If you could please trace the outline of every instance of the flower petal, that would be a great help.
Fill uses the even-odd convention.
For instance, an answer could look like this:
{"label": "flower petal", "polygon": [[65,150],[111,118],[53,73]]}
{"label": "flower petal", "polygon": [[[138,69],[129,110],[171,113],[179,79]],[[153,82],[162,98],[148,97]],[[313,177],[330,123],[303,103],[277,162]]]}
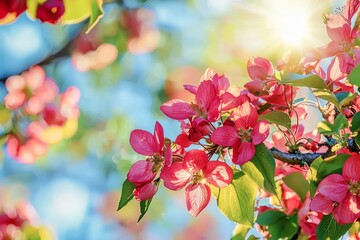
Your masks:
{"label": "flower petal", "polygon": [[127,175],[128,180],[136,185],[138,185],[146,183],[152,181],[155,177],[156,174],[152,172],[153,163],[148,161],[142,160],[135,162],[131,167]]}
{"label": "flower petal", "polygon": [[354,154],[356,155],[352,155],[345,161],[342,172],[343,178],[347,181],[360,181],[360,155],[358,154]]}
{"label": "flower petal", "polygon": [[207,206],[210,200],[211,191],[210,189],[207,185],[203,184],[199,183],[201,184],[196,184],[190,185],[186,188],[185,193],[185,197],[187,208],[190,214],[195,217]]}
{"label": "flower petal", "polygon": [[331,200],[335,202],[340,202],[345,198],[349,188],[348,184],[340,174],[331,174],[325,178],[321,181],[318,187],[318,191],[323,195]]}
{"label": "flower petal", "polygon": [[168,117],[175,120],[184,120],[196,114],[196,112],[192,109],[188,103],[182,100],[178,99],[173,99],[163,104],[160,108],[161,111]]}
{"label": "flower petal", "polygon": [[185,154],[183,163],[183,168],[188,170],[191,174],[195,174],[196,173],[202,169],[208,164],[209,160],[208,156],[207,155],[204,151],[195,149],[189,151]]}
{"label": "flower petal", "polygon": [[141,201],[150,199],[155,195],[157,191],[157,187],[151,182],[149,183],[148,183],[135,189],[134,192],[134,196],[137,201]]}
{"label": "flower petal", "polygon": [[195,96],[196,100],[196,102],[199,106],[201,109],[208,110],[212,104],[217,95],[216,92],[216,90],[214,85],[211,80],[202,81],[198,88]]}
{"label": "flower petal", "polygon": [[147,156],[153,155],[155,149],[154,144],[155,146],[154,140],[154,136],[149,132],[144,130],[136,129],[131,132],[129,141],[131,146],[136,153]]}
{"label": "flower petal", "polygon": [[170,167],[164,167],[160,175],[160,177],[164,182],[164,186],[169,189],[175,191],[180,189],[184,187],[189,181],[192,175],[186,170],[183,167],[182,163],[176,162],[177,163],[173,163]]}
{"label": "flower petal", "polygon": [[233,114],[234,115],[235,123],[236,127],[241,129],[245,129],[252,128],[256,125],[258,117],[258,114],[255,107],[250,103],[247,101],[246,101],[235,110]]}
{"label": "flower petal", "polygon": [[341,202],[339,204],[334,210],[333,213],[334,218],[339,224],[343,224],[352,223],[357,220],[360,216],[360,199],[359,197],[352,194],[347,194],[346,198]]}
{"label": "flower petal", "polygon": [[332,201],[321,194],[319,193],[314,196],[314,197],[311,201],[309,206],[310,210],[323,213],[327,215],[331,213],[333,210],[333,201]]}
{"label": "flower petal", "polygon": [[225,163],[226,162],[214,161],[209,161],[206,167],[205,173],[205,177],[207,181],[208,182],[212,185],[218,187],[225,187],[232,182],[233,175],[233,171],[230,166]]}
{"label": "flower petal", "polygon": [[240,165],[241,165],[251,160],[255,154],[255,148],[253,144],[249,142],[237,142],[233,147],[233,160],[232,158],[233,163]]}
{"label": "flower petal", "polygon": [[155,125],[154,132],[154,152],[161,153],[162,149],[164,145],[164,132],[163,128],[159,122],[157,121]]}
{"label": "flower petal", "polygon": [[251,133],[252,144],[257,145],[265,141],[269,134],[269,124],[267,121],[261,120],[255,126]]}
{"label": "flower petal", "polygon": [[215,129],[211,136],[211,141],[215,143],[216,144],[223,146],[231,146],[235,144],[239,139],[239,137],[235,128],[231,126],[224,126],[217,129]]}

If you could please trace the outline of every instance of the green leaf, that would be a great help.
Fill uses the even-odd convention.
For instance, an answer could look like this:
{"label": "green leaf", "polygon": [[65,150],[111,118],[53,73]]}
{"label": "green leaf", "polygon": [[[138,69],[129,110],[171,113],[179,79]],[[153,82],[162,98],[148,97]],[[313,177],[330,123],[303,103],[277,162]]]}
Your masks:
{"label": "green leaf", "polygon": [[276,187],[274,179],[275,166],[275,162],[274,158],[270,152],[263,143],[255,146],[256,151],[254,157],[248,162],[241,166],[241,168],[245,174],[246,174],[262,189],[264,189],[270,193],[276,194]]}
{"label": "green leaf", "polygon": [[348,78],[351,84],[355,85],[359,87],[360,87],[360,65],[357,65],[350,73],[348,76]]}
{"label": "green leaf", "polygon": [[318,240],[337,240],[342,236],[349,230],[352,225],[353,224],[349,224],[341,225],[336,222],[331,214],[329,215],[324,215],[321,220],[316,230]]}
{"label": "green leaf", "polygon": [[328,160],[322,162],[320,165],[318,169],[317,176],[318,181],[320,181],[327,176],[331,174],[340,174],[342,173],[342,169],[345,162],[349,156],[350,155],[344,154],[340,154]]}
{"label": "green leaf", "polygon": [[348,121],[344,114],[340,113],[335,119],[333,124],[327,121],[323,121],[318,124],[318,130],[320,134],[331,135],[338,134],[339,132],[339,130],[346,128],[348,125]]}
{"label": "green leaf", "polygon": [[226,187],[220,188],[218,193],[217,204],[220,211],[227,217],[232,221],[239,223],[246,226],[252,227],[254,220],[254,206],[256,198],[258,191],[257,185],[246,175],[242,172],[234,168],[234,175],[232,183]]}
{"label": "green leaf", "polygon": [[259,120],[266,120],[270,123],[277,124],[285,127],[289,129],[291,128],[291,120],[289,116],[285,113],[281,111],[273,111],[266,114],[259,116]]}
{"label": "green leaf", "polygon": [[304,202],[307,194],[309,190],[309,183],[304,177],[301,173],[297,172],[293,172],[284,177],[283,180],[286,185],[298,194],[302,201]]}
{"label": "green leaf", "polygon": [[137,221],[137,222],[141,222],[139,221],[144,217],[148,210],[153,198],[150,198],[152,199],[140,201],[140,215]]}
{"label": "green leaf", "polygon": [[116,210],[119,210],[125,206],[126,206],[128,202],[129,202],[133,199],[134,195],[133,192],[135,188],[134,184],[127,179],[126,179],[123,184],[122,187],[122,191],[120,200],[118,205],[118,209]]}
{"label": "green leaf", "polygon": [[292,73],[285,73],[283,74],[282,74],[280,78],[281,78],[280,83],[281,83],[293,86],[302,87],[306,87],[318,89],[327,89],[327,87],[323,79],[322,80],[319,76],[312,74],[307,75],[303,75]]}
{"label": "green leaf", "polygon": [[61,22],[64,24],[71,24],[78,23],[84,20],[90,16],[91,10],[91,1],[87,0],[75,0],[77,1],[69,0],[64,0],[65,12],[63,16],[62,17]]}
{"label": "green leaf", "polygon": [[339,107],[342,108],[344,106],[346,106],[350,104],[358,95],[357,93],[353,94],[349,92],[341,92],[336,94],[336,98],[337,98],[339,103]]}
{"label": "green leaf", "polygon": [[234,235],[231,238],[231,240],[244,240],[247,238],[245,238],[249,231],[250,231],[251,227],[242,225],[241,224],[237,224],[234,229],[232,234]]}
{"label": "green leaf", "polygon": [[9,132],[11,130],[12,124],[12,116],[11,111],[4,107],[0,105],[0,135],[2,135],[6,133],[4,132]]}
{"label": "green leaf", "polygon": [[291,239],[296,233],[298,229],[297,215],[292,215],[288,216],[286,215],[282,212],[274,210],[270,210],[264,212],[259,215],[256,221],[258,223],[263,226],[268,226],[269,233],[271,234],[271,238],[269,239],[277,239],[284,238]]}
{"label": "green leaf", "polygon": [[336,97],[333,93],[326,89],[316,89],[312,91],[315,96],[319,98],[323,99],[332,103],[336,106],[337,109],[340,109],[339,103]]}
{"label": "green leaf", "polygon": [[359,135],[354,138],[356,139],[354,139],[356,144],[360,147],[360,135]]}
{"label": "green leaf", "polygon": [[86,33],[89,33],[93,27],[97,24],[99,20],[103,17],[104,13],[102,6],[103,2],[103,0],[92,0],[92,5],[90,19]]}
{"label": "green leaf", "polygon": [[324,160],[320,157],[319,157],[316,159],[311,163],[309,171],[307,173],[307,178],[310,182],[309,186],[310,190],[310,196],[311,198],[315,195],[318,183],[317,173],[319,168],[323,161]]}
{"label": "green leaf", "polygon": [[359,131],[360,129],[360,112],[356,112],[353,117],[351,124],[350,130],[353,132]]}

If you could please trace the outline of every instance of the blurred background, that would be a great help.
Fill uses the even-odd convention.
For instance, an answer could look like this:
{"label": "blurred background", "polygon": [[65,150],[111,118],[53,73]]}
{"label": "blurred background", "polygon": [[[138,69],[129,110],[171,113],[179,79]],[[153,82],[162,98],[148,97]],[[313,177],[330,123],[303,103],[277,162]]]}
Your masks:
{"label": "blurred background", "polygon": [[[37,232],[38,239],[110,239],[230,239],[235,223],[231,222],[217,210],[215,200],[196,218],[191,217],[186,208],[183,191],[173,192],[161,189],[155,197],[147,214],[140,223],[136,224],[139,214],[138,202],[133,201],[120,211],[116,211],[123,181],[131,164],[143,157],[133,153],[128,142],[130,132],[134,129],[144,129],[152,132],[156,120],[164,126],[166,137],[173,140],[179,132],[179,124],[166,118],[159,110],[161,103],[172,98],[192,99],[190,95],[182,89],[183,84],[197,84],[201,75],[209,66],[220,74],[225,73],[232,83],[241,86],[248,81],[246,63],[253,55],[269,58],[275,64],[290,50],[294,59],[305,55],[309,49],[324,45],[329,41],[322,19],[322,12],[335,11],[342,3],[328,0],[315,3],[309,0],[148,0],[104,1],[105,16],[88,35],[83,32],[86,22],[73,25],[60,26],[45,24],[30,19],[23,13],[15,23],[0,27],[0,78],[5,79],[14,74],[18,74],[35,64],[40,64],[45,68],[47,75],[55,79],[61,90],[71,85],[79,88],[81,93],[79,105],[81,115],[76,136],[52,146],[47,155],[30,166],[10,159],[3,146],[0,167],[0,209],[7,214],[26,214],[31,221],[31,226],[25,229],[30,234]],[[6,95],[3,83],[0,87],[1,100]]]}

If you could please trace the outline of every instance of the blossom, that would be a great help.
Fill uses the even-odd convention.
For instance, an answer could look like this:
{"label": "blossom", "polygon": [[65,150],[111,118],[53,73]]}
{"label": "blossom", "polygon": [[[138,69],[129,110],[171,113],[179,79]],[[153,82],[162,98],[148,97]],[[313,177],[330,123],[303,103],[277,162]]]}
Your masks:
{"label": "blossom", "polygon": [[164,165],[171,165],[171,147],[164,148],[164,141],[165,141],[163,128],[159,122],[156,122],[154,130],[154,134],[144,130],[137,129],[132,131],[130,137],[129,141],[131,146],[135,152],[142,155],[147,156],[146,160],[141,160],[134,163],[131,167],[127,175],[128,180],[134,184],[136,188],[134,191],[134,194],[137,200],[144,200],[149,199],[155,194],[157,189],[155,185],[152,183],[155,178],[158,171],[161,170]]}
{"label": "blossom", "polygon": [[63,1],[64,0],[48,0],[43,3],[38,5],[37,7],[36,16],[40,21],[44,22],[48,22],[53,24],[57,23],[65,11],[65,7]]}
{"label": "blossom", "polygon": [[256,110],[254,106],[248,102],[245,102],[236,109],[233,113],[234,122],[234,126],[223,126],[215,130],[211,136],[211,140],[216,144],[223,146],[232,146],[233,152],[232,161],[236,164],[243,164],[249,161],[254,156],[255,152],[255,146],[263,142],[267,137],[269,133],[269,125],[267,121],[262,120],[258,122],[258,115]]}
{"label": "blossom", "polygon": [[208,120],[212,122],[216,121],[220,115],[219,109],[220,105],[220,99],[217,93],[217,89],[213,82],[209,80],[201,82],[195,93],[195,103],[190,104],[182,100],[178,99],[174,99],[167,102],[162,105],[159,109],[168,117],[177,120],[184,120],[194,116],[201,117]]}
{"label": "blossom", "polygon": [[160,177],[164,182],[164,186],[171,190],[178,190],[183,188],[188,184],[185,190],[185,197],[187,208],[191,215],[196,216],[207,206],[210,200],[211,192],[210,187],[207,185],[210,184],[216,187],[225,187],[232,182],[233,171],[226,163],[218,161],[209,161],[207,154],[203,151],[194,149],[189,151],[185,154],[183,162],[176,162],[162,171]]}
{"label": "blossom", "polygon": [[334,219],[341,224],[351,223],[360,217],[360,154],[356,154],[350,156],[345,162],[342,170],[342,174],[332,174],[323,179],[318,186],[318,193],[312,200],[309,209],[327,214],[333,213]]}
{"label": "blossom", "polygon": [[308,196],[299,210],[297,215],[298,219],[299,225],[304,233],[310,238],[308,239],[316,239],[316,229],[319,224],[322,217],[322,214],[317,212],[311,211],[309,210],[310,199]]}

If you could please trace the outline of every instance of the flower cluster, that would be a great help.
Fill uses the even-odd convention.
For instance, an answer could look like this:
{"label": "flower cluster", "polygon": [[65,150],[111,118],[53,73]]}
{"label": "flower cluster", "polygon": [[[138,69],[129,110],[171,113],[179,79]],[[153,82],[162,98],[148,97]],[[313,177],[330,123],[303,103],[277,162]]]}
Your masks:
{"label": "flower cluster", "polygon": [[77,107],[77,103],[80,97],[80,93],[78,89],[74,87],[67,88],[65,92],[60,95],[58,87],[53,79],[47,77],[43,68],[39,66],[34,66],[20,75],[15,75],[8,78],[5,84],[8,92],[5,98],[5,107],[12,111],[12,127],[8,135],[6,147],[9,156],[23,163],[32,163],[38,158],[46,154],[49,144],[54,144],[62,139],[70,137],[74,134],[77,128],[77,120],[79,116],[79,111]]}
{"label": "flower cluster", "polygon": [[[63,0],[47,0],[35,5],[36,9],[36,13],[34,17],[38,18],[42,22],[47,22],[52,24],[56,24],[61,18],[64,14],[65,10]],[[25,12],[28,7],[29,1],[23,0],[2,0],[0,3],[0,24],[2,23],[6,24],[12,22],[17,19],[18,16],[24,12]]]}

